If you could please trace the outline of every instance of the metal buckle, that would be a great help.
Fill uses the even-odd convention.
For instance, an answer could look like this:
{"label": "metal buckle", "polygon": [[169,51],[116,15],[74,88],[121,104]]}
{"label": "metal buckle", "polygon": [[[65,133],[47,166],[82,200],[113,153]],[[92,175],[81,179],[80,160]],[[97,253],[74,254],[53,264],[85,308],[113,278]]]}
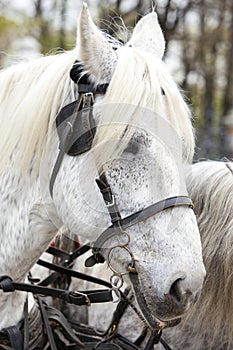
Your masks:
{"label": "metal buckle", "polygon": [[68,126],[70,130],[69,129],[68,135],[71,136],[73,132],[73,126],[71,122],[69,121],[67,121],[66,124],[67,128]]}
{"label": "metal buckle", "polygon": [[106,207],[108,208],[114,205],[115,205],[115,197],[113,194],[110,202],[105,202]]}
{"label": "metal buckle", "polygon": [[87,305],[87,306],[91,306],[91,303],[89,297],[88,298],[87,294],[77,291],[73,291],[70,293],[74,296],[83,296],[85,298]]}
{"label": "metal buckle", "polygon": [[[94,96],[93,92],[87,92],[89,93],[84,93],[83,96],[83,109],[86,105],[89,106],[94,104]],[[90,103],[87,103],[87,99],[89,102]],[[90,101],[89,99],[90,97]]]}

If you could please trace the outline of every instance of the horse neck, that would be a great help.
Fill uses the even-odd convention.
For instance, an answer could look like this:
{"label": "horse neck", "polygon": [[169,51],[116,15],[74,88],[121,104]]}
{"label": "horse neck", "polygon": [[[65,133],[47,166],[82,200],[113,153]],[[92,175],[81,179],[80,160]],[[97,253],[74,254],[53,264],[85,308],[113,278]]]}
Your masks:
{"label": "horse neck", "polygon": [[0,183],[2,194],[2,214],[0,220],[4,229],[1,232],[0,274],[6,274],[11,276],[15,281],[22,281],[34,263],[46,248],[58,230],[53,224],[49,218],[49,206],[44,208],[39,193],[39,175],[31,182],[29,170],[25,178],[19,173],[12,174],[8,169],[15,169],[12,161],[6,170],[0,177]]}
{"label": "horse neck", "polygon": [[[41,202],[39,195],[39,178],[37,177],[31,182],[29,170],[24,179],[20,173],[13,173],[14,165],[14,160],[12,160],[4,172],[0,175],[1,203],[1,207],[0,228],[1,226],[0,237],[1,242],[0,249],[0,276],[7,275],[11,277],[14,281],[23,282],[32,266],[46,249],[58,230],[50,218],[52,214],[52,205],[44,206]],[[12,325],[17,324],[22,317],[23,313],[23,307],[26,295],[20,292],[0,294],[0,308],[1,312],[0,319],[0,329]]]}

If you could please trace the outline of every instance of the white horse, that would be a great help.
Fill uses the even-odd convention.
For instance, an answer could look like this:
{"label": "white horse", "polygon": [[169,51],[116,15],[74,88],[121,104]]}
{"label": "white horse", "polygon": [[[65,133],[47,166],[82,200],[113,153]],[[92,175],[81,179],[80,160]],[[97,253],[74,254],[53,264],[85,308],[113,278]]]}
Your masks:
{"label": "white horse", "polygon": [[[65,229],[94,242],[95,253],[107,260],[115,274],[140,294],[144,301],[145,305],[136,297],[142,316],[151,328],[163,328],[168,323],[182,316],[196,300],[200,292],[205,274],[199,233],[195,217],[188,198],[183,173],[183,164],[192,159],[194,142],[190,113],[177,87],[168,73],[162,59],[165,47],[163,35],[154,12],[142,18],[136,26],[131,39],[124,47],[114,46],[93,23],[86,5],[84,3],[78,26],[77,47],[69,52],[41,58],[32,62],[16,65],[2,72],[0,76],[1,153],[0,167],[1,217],[0,275],[7,275],[17,282],[22,282],[35,262],[46,249],[59,230]],[[95,125],[95,134],[91,149],[77,157],[59,153],[59,141],[55,124],[56,117],[60,108],[77,99],[82,79],[86,80],[83,88],[88,88],[88,93],[81,93],[80,101],[85,107],[95,98],[93,117]],[[15,325],[22,319],[26,293],[17,291],[0,295],[0,329]],[[103,184],[103,173],[114,197],[114,205],[107,201],[100,189]],[[117,208],[123,220],[118,220],[118,230],[108,229],[112,224],[112,210]],[[72,72],[79,82],[79,88],[68,76],[75,60]],[[75,128],[70,121],[65,124],[68,129],[67,138]],[[81,118],[90,113],[91,108],[83,108]],[[98,186],[95,178],[100,178]]]}
{"label": "white horse", "polygon": [[[207,274],[200,297],[197,302],[182,319],[180,324],[172,328],[165,329],[162,336],[172,348],[178,350],[223,350],[232,349],[233,343],[233,334],[232,330],[233,318],[233,299],[232,295],[233,285],[232,263],[233,255],[233,162],[205,161],[191,165],[186,178],[188,191],[193,201],[202,240],[204,260]],[[134,342],[142,332],[145,324],[130,307],[123,315],[118,327],[118,333]],[[105,330],[111,322],[114,310],[110,310],[109,305],[103,306],[95,305],[88,309],[86,315],[86,321],[94,327]],[[104,266],[100,265],[93,275],[108,278],[109,273]],[[70,317],[75,319],[81,312],[73,306],[70,310]],[[90,288],[90,283],[85,281],[84,288]],[[162,345],[157,345],[155,349],[163,349]],[[72,281],[74,288],[77,282]],[[79,268],[81,262],[79,259]]]}
{"label": "white horse", "polygon": [[177,350],[229,350],[233,348],[233,333],[232,329],[233,321],[233,275],[232,271],[233,255],[233,162],[204,161],[193,165],[192,169],[187,178],[187,187],[195,206],[195,210],[202,240],[204,261],[207,273],[200,298],[196,304],[184,318],[181,324],[173,329],[164,331],[164,335]]}

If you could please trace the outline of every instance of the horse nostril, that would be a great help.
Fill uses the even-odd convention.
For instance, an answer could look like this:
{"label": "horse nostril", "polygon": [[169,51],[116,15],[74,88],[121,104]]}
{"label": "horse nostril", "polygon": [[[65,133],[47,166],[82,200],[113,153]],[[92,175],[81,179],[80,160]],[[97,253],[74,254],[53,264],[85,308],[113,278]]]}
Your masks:
{"label": "horse nostril", "polygon": [[170,296],[172,296],[172,297],[177,303],[181,303],[184,296],[185,296],[186,292],[183,290],[182,285],[182,279],[180,278],[176,280],[172,285],[169,292]]}

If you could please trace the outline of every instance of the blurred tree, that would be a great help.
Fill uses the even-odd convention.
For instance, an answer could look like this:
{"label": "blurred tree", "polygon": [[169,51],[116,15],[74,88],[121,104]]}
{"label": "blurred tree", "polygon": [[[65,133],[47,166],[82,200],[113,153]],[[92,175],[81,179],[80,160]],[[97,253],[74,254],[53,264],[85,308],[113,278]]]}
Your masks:
{"label": "blurred tree", "polygon": [[6,54],[3,52],[12,53],[14,54],[14,44],[15,40],[30,36],[36,39],[40,45],[41,53],[46,54],[52,49],[56,48],[67,49],[74,45],[75,39],[75,29],[67,29],[66,22],[68,4],[74,0],[34,0],[30,6],[30,11],[26,12],[15,4],[5,0],[0,0],[0,65],[4,64],[3,60]]}
{"label": "blurred tree", "polygon": [[60,30],[60,37],[59,42],[60,40],[60,47],[65,48],[66,36],[66,32],[65,30],[66,26],[66,22],[67,4],[67,0],[61,0],[61,6],[60,15],[61,19]]}
{"label": "blurred tree", "polygon": [[[45,8],[45,0],[34,0],[34,18],[36,22],[38,30],[38,40],[42,47],[42,53],[47,53],[51,48],[58,47],[66,50],[68,44],[66,40],[66,22],[67,8],[68,0],[51,0],[49,3],[50,6],[48,6],[48,1]],[[54,20],[57,16],[59,18],[56,24]]]}
{"label": "blurred tree", "polygon": [[[213,157],[225,155],[224,141],[225,135],[224,116],[231,110],[233,98],[233,0],[156,0],[156,7],[151,0],[97,0],[90,4],[90,8],[97,7],[98,26],[126,42],[130,34],[125,28],[133,28],[138,20],[145,14],[155,8],[159,16],[160,23],[165,34],[167,44],[166,59],[180,68],[176,71],[179,82],[189,99],[196,117],[195,122],[198,140],[197,157]],[[66,49],[72,47],[75,41],[75,21],[73,29],[67,29],[67,15],[70,7],[76,0],[33,0],[32,5],[32,12],[27,15],[21,12],[9,17],[10,9],[13,14],[13,3],[6,0],[0,0],[0,64],[3,57],[2,52],[6,51],[10,52],[8,45],[14,42],[15,37],[30,35],[37,39],[41,46],[42,53],[46,53],[57,47]],[[20,32],[17,28],[23,28]]]}
{"label": "blurred tree", "polygon": [[[198,117],[195,122],[197,129],[198,143],[197,156],[206,158],[227,155],[224,145],[224,117],[231,107],[233,95],[233,35],[232,31],[233,21],[232,1],[226,0],[217,1],[211,0],[201,0],[197,3],[193,3],[183,20],[181,32],[182,34],[181,38],[183,49],[183,58],[182,58],[185,74],[182,86],[185,91],[189,91],[189,96],[192,103],[194,112]],[[193,29],[189,22],[190,14],[195,15],[198,25]],[[195,75],[195,81],[192,79]]]}
{"label": "blurred tree", "polygon": [[36,33],[37,39],[40,43],[42,48],[42,52],[44,53],[48,52],[51,47],[51,37],[49,23],[45,16],[45,11],[43,7],[43,0],[34,0],[34,16],[33,16],[35,21],[34,24],[35,24],[37,29]]}
{"label": "blurred tree", "polygon": [[1,41],[0,52],[0,67],[5,58],[5,52],[7,52],[8,51],[8,55],[10,53],[9,50],[8,49],[9,45],[9,44],[14,36],[15,31],[17,31],[18,27],[19,27],[17,23],[13,20],[7,18],[1,15],[0,16],[0,37]]}
{"label": "blurred tree", "polygon": [[[224,116],[232,108],[233,91],[233,0],[186,0],[182,1],[174,0],[157,1],[156,10],[159,16],[160,23],[165,34],[167,45],[167,57],[170,53],[170,43],[173,44],[182,69],[182,75],[181,86],[189,98],[196,116],[195,125],[198,130],[197,134],[198,140],[197,157],[211,157],[222,156],[226,154],[223,141],[225,137],[224,130]],[[129,3],[123,0],[99,1],[99,11],[98,16],[102,19],[100,23],[101,27],[107,30],[110,34],[121,35],[125,32],[123,27],[122,33],[118,26],[124,22],[127,27],[133,27],[142,15],[150,11],[152,2],[136,0]]]}

